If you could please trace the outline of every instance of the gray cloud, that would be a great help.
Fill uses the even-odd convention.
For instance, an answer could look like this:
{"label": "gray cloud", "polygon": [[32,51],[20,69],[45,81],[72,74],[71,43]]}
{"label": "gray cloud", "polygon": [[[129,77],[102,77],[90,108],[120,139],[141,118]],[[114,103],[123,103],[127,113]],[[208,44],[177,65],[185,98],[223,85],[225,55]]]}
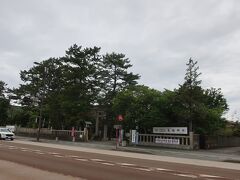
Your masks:
{"label": "gray cloud", "polygon": [[238,68],[240,64],[239,56],[240,38],[240,0],[205,0],[201,1],[181,0],[166,1],[162,0],[124,0],[118,1],[104,0],[100,1],[96,0],[83,1],[75,0],[70,1],[64,0],[46,0],[38,1],[26,0],[18,1],[0,1],[0,79],[15,87],[20,83],[19,71],[31,67],[34,61],[39,61],[51,57],[62,56],[67,48],[74,43],[84,46],[102,46],[102,53],[115,51],[126,54],[134,65],[132,69],[135,73],[139,73],[142,78],[139,82],[162,91],[164,88],[173,89],[183,82],[187,59],[192,57],[199,62],[204,87],[220,87],[227,98],[232,112],[239,108],[240,104],[239,86],[240,74]]}

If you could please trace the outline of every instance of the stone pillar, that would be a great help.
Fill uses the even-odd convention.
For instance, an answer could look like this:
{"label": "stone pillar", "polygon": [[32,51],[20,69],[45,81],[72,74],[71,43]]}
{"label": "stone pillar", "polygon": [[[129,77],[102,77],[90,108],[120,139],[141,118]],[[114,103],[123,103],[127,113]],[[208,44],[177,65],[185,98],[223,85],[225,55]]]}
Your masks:
{"label": "stone pillar", "polygon": [[88,139],[88,130],[85,126],[84,131],[84,139],[87,143]]}
{"label": "stone pillar", "polygon": [[95,130],[95,136],[98,136],[99,134],[99,118],[98,113],[96,117]]}
{"label": "stone pillar", "polygon": [[106,125],[104,125],[104,130],[103,139],[104,141],[108,140],[107,134],[108,132],[108,126]]}
{"label": "stone pillar", "polygon": [[194,148],[194,133],[193,132],[189,132],[190,144],[190,149],[193,150]]}

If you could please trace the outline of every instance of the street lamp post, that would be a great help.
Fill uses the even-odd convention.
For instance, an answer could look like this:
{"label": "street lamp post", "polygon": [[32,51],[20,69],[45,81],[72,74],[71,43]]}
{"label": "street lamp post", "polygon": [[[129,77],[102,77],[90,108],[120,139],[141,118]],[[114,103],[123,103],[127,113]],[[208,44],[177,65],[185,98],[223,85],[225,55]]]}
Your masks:
{"label": "street lamp post", "polygon": [[39,117],[38,124],[37,137],[37,141],[41,140],[40,139],[40,134],[42,123],[42,117],[43,107],[43,103],[46,87],[46,79],[47,71],[47,67],[44,67],[43,82],[43,91],[41,97],[40,108]]}

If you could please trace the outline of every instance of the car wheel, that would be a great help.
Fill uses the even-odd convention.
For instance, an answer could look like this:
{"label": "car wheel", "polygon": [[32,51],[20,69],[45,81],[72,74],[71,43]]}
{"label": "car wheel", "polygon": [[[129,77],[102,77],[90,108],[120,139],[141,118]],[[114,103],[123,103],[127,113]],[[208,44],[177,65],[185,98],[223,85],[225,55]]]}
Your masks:
{"label": "car wheel", "polygon": [[1,137],[1,133],[0,136],[0,141],[2,138]]}

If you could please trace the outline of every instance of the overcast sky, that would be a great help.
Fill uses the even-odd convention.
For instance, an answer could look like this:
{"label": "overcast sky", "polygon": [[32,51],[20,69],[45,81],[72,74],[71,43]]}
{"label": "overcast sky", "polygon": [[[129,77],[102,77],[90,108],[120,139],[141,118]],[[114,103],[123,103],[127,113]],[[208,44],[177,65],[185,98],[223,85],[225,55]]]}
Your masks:
{"label": "overcast sky", "polygon": [[240,111],[240,0],[173,0],[169,1],[165,0],[72,0],[0,0],[0,80],[4,81],[11,87],[17,87],[20,82],[19,72],[32,66],[34,61],[40,61],[52,57],[63,56],[66,49],[75,43],[84,47],[98,46],[102,48],[102,53],[113,51],[126,54],[133,65],[132,71],[141,75],[140,83],[159,90],[177,88],[183,81],[187,62],[190,57],[198,61],[204,88],[212,87],[221,88],[230,105],[229,118],[236,111]]}

